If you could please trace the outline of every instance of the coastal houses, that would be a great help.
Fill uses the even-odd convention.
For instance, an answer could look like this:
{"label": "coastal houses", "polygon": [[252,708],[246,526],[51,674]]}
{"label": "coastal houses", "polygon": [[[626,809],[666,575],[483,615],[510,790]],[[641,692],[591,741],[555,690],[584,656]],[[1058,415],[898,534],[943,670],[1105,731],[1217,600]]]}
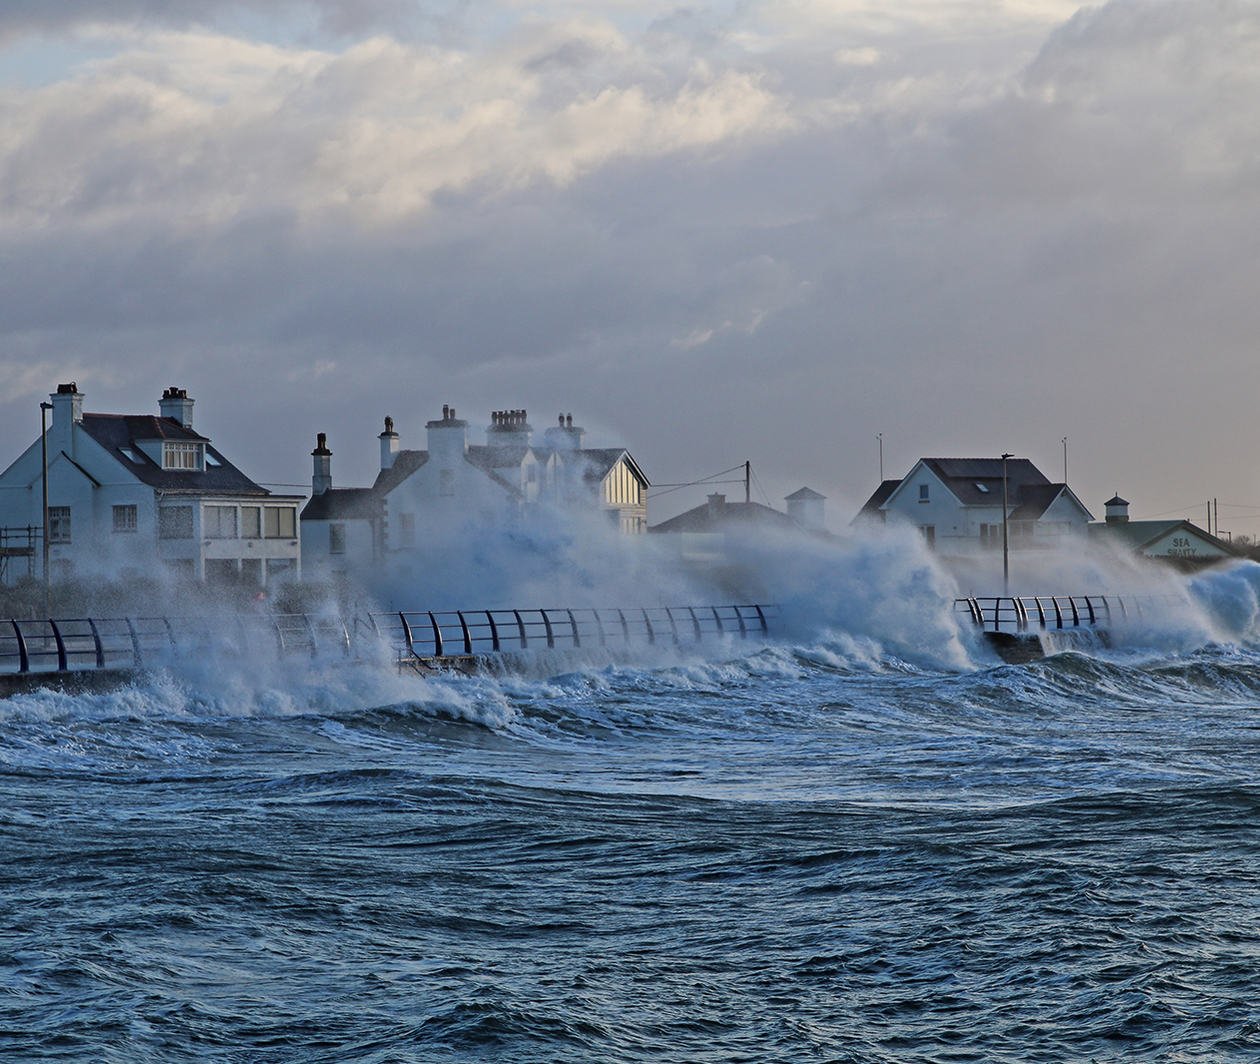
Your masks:
{"label": "coastal houses", "polygon": [[1105,505],[1105,521],[1089,525],[1090,542],[1096,545],[1131,551],[1142,557],[1160,561],[1179,568],[1193,570],[1239,556],[1232,546],[1188,520],[1129,520],[1129,502],[1116,494]]}
{"label": "coastal houses", "polygon": [[468,524],[510,527],[541,507],[574,519],[579,512],[600,515],[618,532],[633,535],[646,531],[648,479],[626,448],[585,448],[584,430],[564,414],[537,445],[525,409],[492,411],[483,444],[471,442],[468,423],[447,403],[438,417],[425,423],[425,449],[404,449],[393,419],[388,416],[379,438],[380,468],[374,483],[368,488],[334,488],[326,436],[320,433],[313,453],[312,496],[301,515],[303,558],[309,574],[335,577],[389,563],[411,563],[425,551],[457,538]]}
{"label": "coastal houses", "polygon": [[[193,400],[183,388],[166,388],[155,413],[93,413],[84,411],[84,397],[75,383],[65,383],[50,398],[51,421],[43,444],[37,437],[0,476],[0,528],[43,527],[43,493],[47,486],[49,576],[58,579],[131,573],[151,576],[164,574],[212,582],[240,581],[259,586],[300,576],[300,552],[297,522],[299,496],[275,495],[240,471],[210,439],[193,430]],[[6,581],[42,573],[42,547],[32,551],[26,570],[6,565]]]}
{"label": "coastal houses", "polygon": [[974,557],[1001,547],[1005,520],[1010,550],[1060,547],[1084,541],[1092,515],[1065,483],[1052,483],[1028,458],[984,458],[921,458],[902,479],[884,481],[863,506],[856,520],[883,522],[894,520],[918,527],[928,544],[945,557]]}

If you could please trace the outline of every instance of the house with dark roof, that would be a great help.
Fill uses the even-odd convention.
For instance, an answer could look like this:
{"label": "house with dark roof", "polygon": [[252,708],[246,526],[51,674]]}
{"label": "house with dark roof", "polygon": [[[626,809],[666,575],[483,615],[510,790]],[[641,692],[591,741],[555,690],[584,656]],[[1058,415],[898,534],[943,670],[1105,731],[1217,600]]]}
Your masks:
{"label": "house with dark roof", "polygon": [[855,518],[855,523],[896,521],[918,527],[929,544],[944,556],[966,557],[1001,549],[1005,499],[1005,517],[1011,550],[1056,548],[1083,542],[1092,515],[1065,483],[1053,483],[1027,458],[921,458],[904,478],[882,482]]}
{"label": "house with dark roof", "polygon": [[631,534],[646,531],[647,478],[625,448],[585,448],[583,430],[573,425],[571,415],[561,416],[559,425],[547,431],[544,444],[536,445],[525,410],[493,411],[484,444],[470,443],[467,423],[447,404],[440,418],[426,422],[426,449],[403,449],[391,417],[380,435],[380,470],[371,488],[334,488],[325,435],[319,434],[315,451],[311,499],[301,515],[303,557],[308,574],[333,576],[391,561],[406,566],[422,559],[425,546],[446,542],[470,521],[486,524],[512,523],[536,506],[549,504],[562,510],[583,507],[604,513],[616,529]]}
{"label": "house with dark roof", "polygon": [[1089,525],[1090,541],[1100,545],[1111,546],[1187,570],[1195,570],[1240,556],[1232,546],[1186,519],[1131,520],[1129,516],[1129,502],[1117,494],[1105,503],[1105,521]]}
{"label": "house with dark roof", "polygon": [[768,534],[798,535],[802,533],[826,536],[821,505],[825,497],[806,487],[786,497],[788,513],[747,499],[742,502],[729,501],[723,493],[708,494],[706,502],[651,527],[651,533],[670,537],[675,543],[678,555],[686,562],[700,566],[720,565],[729,561],[728,552],[729,541],[749,537],[763,537]]}
{"label": "house with dark roof", "polygon": [[[51,423],[47,432],[48,553],[51,575],[58,577],[166,572],[197,580],[242,580],[259,586],[301,575],[296,508],[301,496],[276,495],[246,476],[206,437],[193,430],[193,401],[181,387],[164,390],[157,414],[86,413],[76,383],[61,384],[51,398]],[[0,527],[43,526],[44,459],[39,438],[0,475]],[[29,575],[39,575],[43,550],[33,552]],[[7,568],[10,579],[27,573]]]}

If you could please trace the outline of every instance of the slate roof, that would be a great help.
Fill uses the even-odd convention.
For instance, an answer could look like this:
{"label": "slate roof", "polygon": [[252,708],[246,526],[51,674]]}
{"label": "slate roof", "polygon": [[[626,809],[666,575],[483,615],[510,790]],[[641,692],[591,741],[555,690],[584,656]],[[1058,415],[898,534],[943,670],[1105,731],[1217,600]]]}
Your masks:
{"label": "slate roof", "polygon": [[300,519],[310,520],[372,519],[382,514],[382,499],[373,488],[333,488],[321,494],[313,496],[301,512]]}
{"label": "slate roof", "polygon": [[786,514],[755,502],[741,503],[727,502],[717,507],[712,507],[707,503],[703,504],[649,528],[652,533],[675,533],[679,532],[702,533],[720,532],[735,526],[746,528],[768,525],[773,527],[800,531],[800,526]]}
{"label": "slate roof", "polygon": [[882,506],[902,482],[900,479],[884,480],[859,511],[858,516],[878,515]]}
{"label": "slate roof", "polygon": [[427,462],[429,456],[427,451],[419,450],[401,450],[396,453],[392,467],[380,471],[371,489],[383,496],[389,493],[405,479]]}
{"label": "slate roof", "polygon": [[585,462],[583,478],[589,481],[601,481],[624,456],[631,470],[647,487],[651,484],[625,448],[586,448],[566,453],[581,457]]}
{"label": "slate roof", "polygon": [[[1000,505],[1003,476],[1003,462],[1001,458],[925,458],[921,461],[939,478],[944,481],[964,505],[992,505],[996,502]],[[1049,479],[1028,459],[1014,458],[1006,462],[1006,479],[1009,499],[1014,502],[1020,499],[1023,488],[1048,485]]]}
{"label": "slate roof", "polygon": [[1021,488],[1017,505],[1009,515],[1011,520],[1038,520],[1067,487],[1063,484],[1047,484],[1045,485],[1027,485]]}
{"label": "slate roof", "polygon": [[1232,546],[1186,520],[1164,519],[1160,520],[1149,520],[1094,523],[1089,526],[1089,534],[1093,537],[1117,539],[1140,551],[1174,531],[1180,531],[1202,542],[1206,542],[1229,556],[1236,554]]}
{"label": "slate roof", "polygon": [[[272,493],[249,478],[231,463],[203,437],[170,418],[151,415],[129,415],[84,413],[79,424],[88,435],[107,451],[140,482],[163,492],[203,495],[247,495],[268,496]],[[139,450],[139,442],[154,440],[196,442],[204,444],[206,454],[218,462],[217,466],[207,464],[204,471],[166,470]],[[136,456],[135,462],[121,452],[125,446]]]}

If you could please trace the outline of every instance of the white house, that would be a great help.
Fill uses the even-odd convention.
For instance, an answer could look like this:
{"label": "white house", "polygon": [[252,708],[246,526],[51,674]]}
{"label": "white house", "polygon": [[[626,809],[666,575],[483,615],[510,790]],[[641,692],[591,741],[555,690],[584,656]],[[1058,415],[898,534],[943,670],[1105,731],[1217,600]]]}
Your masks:
{"label": "white house", "polygon": [[1004,481],[1007,495],[1006,517],[1010,550],[1055,548],[1083,542],[1092,516],[1066,484],[1051,482],[1027,458],[921,458],[903,479],[884,481],[863,507],[856,520],[903,521],[918,527],[929,544],[943,556],[973,557],[1002,547]]}
{"label": "white house", "polygon": [[[158,415],[84,413],[82,393],[72,383],[60,385],[51,397],[51,423],[47,435],[48,546],[51,574],[55,577],[84,576],[155,575],[155,569],[197,580],[241,579],[257,585],[301,575],[297,523],[298,496],[274,495],[238,470],[208,439],[193,430],[193,401],[182,388],[169,388],[162,394]],[[9,529],[43,525],[44,470],[39,438],[0,475],[0,526]],[[10,564],[5,569],[6,581],[41,573],[42,549],[33,549],[27,571]]]}
{"label": "white house", "polygon": [[544,446],[533,445],[533,432],[524,410],[493,411],[483,445],[470,443],[468,422],[458,418],[453,407],[444,405],[441,418],[426,422],[426,450],[403,449],[391,417],[380,435],[380,470],[371,488],[334,488],[325,434],[320,434],[313,455],[312,498],[301,514],[302,548],[307,575],[335,576],[422,551],[426,543],[444,543],[470,521],[491,525],[515,522],[537,505],[550,504],[562,510],[584,507],[603,512],[623,533],[645,532],[647,479],[625,448],[584,448],[582,428],[573,426],[571,414],[546,433]]}

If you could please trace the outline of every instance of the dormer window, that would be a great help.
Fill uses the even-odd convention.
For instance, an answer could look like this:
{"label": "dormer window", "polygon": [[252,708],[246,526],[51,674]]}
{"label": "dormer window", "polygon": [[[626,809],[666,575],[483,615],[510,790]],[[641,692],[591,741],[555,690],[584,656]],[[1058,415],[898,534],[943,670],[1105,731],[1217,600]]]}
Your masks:
{"label": "dormer window", "polygon": [[203,468],[203,444],[188,442],[163,442],[163,470],[176,470],[199,471]]}

